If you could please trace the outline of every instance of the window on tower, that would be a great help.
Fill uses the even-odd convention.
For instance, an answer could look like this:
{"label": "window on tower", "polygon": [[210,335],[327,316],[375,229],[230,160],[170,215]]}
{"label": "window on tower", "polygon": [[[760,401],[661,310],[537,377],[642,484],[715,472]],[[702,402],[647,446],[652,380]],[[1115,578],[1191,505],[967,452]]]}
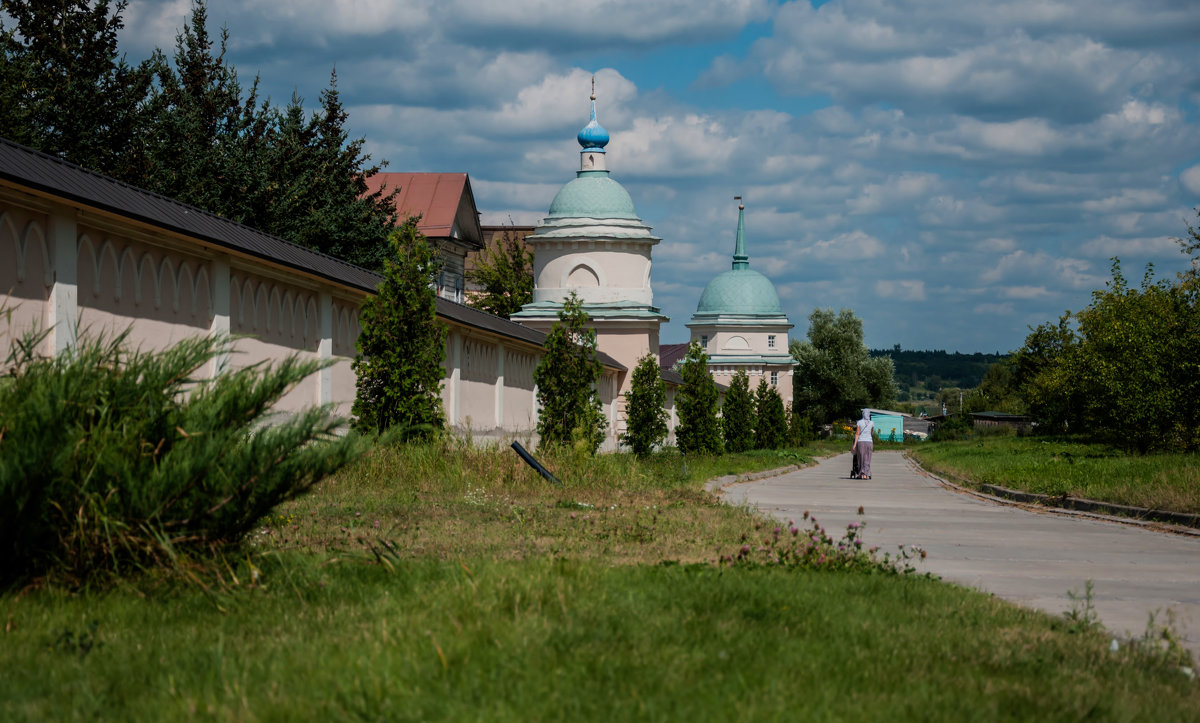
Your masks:
{"label": "window on tower", "polygon": [[706,349],[708,344],[708,336],[706,335],[702,335],[700,339],[700,341],[702,348]]}
{"label": "window on tower", "polygon": [[768,344],[768,348],[772,349],[776,348],[776,335],[768,335],[767,340]]}
{"label": "window on tower", "polygon": [[774,386],[778,386],[778,372],[773,370],[770,374],[770,383]]}

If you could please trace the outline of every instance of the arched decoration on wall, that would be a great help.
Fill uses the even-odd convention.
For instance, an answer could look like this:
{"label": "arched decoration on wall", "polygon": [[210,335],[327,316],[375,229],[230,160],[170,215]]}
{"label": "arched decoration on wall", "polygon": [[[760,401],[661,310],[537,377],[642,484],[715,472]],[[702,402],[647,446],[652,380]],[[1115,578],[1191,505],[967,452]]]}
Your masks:
{"label": "arched decoration on wall", "polygon": [[729,338],[723,348],[726,350],[749,350],[750,348],[749,344],[745,338],[740,336],[734,336]]}
{"label": "arched decoration on wall", "polygon": [[120,265],[118,247],[111,239],[106,239],[100,246],[96,259],[96,274],[94,280],[94,288],[93,292],[95,296],[100,296],[106,278],[105,272],[111,268],[114,299],[116,291],[116,285],[120,275]]}
{"label": "arched decoration on wall", "polygon": [[[198,265],[193,290],[193,300],[191,314],[211,321],[213,310],[211,283],[207,265]],[[200,303],[202,297],[204,302]]]}
{"label": "arched decoration on wall", "polygon": [[[41,263],[43,282],[47,287],[53,283],[53,269],[50,262],[49,250],[45,240],[45,232],[36,220],[29,221],[25,226],[24,232],[19,235],[16,222],[8,212],[0,212],[0,242],[6,238],[11,239],[11,247],[16,255],[12,268],[15,272],[15,281],[22,284],[26,280],[30,258],[35,259]],[[8,289],[0,289],[5,294]]]}
{"label": "arched decoration on wall", "polygon": [[[295,336],[296,324],[295,314],[296,308],[295,299],[291,290],[286,288],[280,297],[279,320],[279,333],[282,337],[290,339]],[[275,292],[278,293],[278,286]]]}
{"label": "arched decoration on wall", "polygon": [[134,291],[134,304],[139,306],[148,298],[155,301],[158,297],[160,284],[155,271],[155,260],[151,253],[147,252],[142,254],[137,264],[136,271],[136,283]]}
{"label": "arched decoration on wall", "polygon": [[97,277],[97,254],[95,246],[91,239],[87,234],[79,236],[77,258],[77,284],[81,295],[85,289],[94,287],[98,284]]}
{"label": "arched decoration on wall", "polygon": [[172,312],[179,313],[181,306],[181,295],[186,293],[191,297],[183,304],[183,308],[188,309],[194,314],[195,306],[195,277],[188,261],[184,260],[180,264],[177,272],[175,293],[172,303]]}
{"label": "arched decoration on wall", "polygon": [[314,298],[309,295],[305,308],[304,343],[307,345],[313,345],[320,340],[320,333],[318,312]]}
{"label": "arched decoration on wall", "polygon": [[576,260],[569,270],[564,272],[560,281],[560,288],[568,288],[577,287],[581,288],[600,287],[607,287],[607,281],[602,266],[589,257],[583,257]]}
{"label": "arched decoration on wall", "polygon": [[169,256],[164,256],[159,264],[158,277],[154,302],[155,308],[163,308],[164,302],[173,303],[176,296],[175,264]]}
{"label": "arched decoration on wall", "polygon": [[254,294],[253,315],[253,319],[251,327],[254,331],[261,332],[269,328],[268,312],[269,300],[265,282],[261,282],[256,285],[256,289]]}
{"label": "arched decoration on wall", "polygon": [[577,264],[570,272],[566,281],[563,285],[564,288],[595,288],[601,286],[598,274],[590,267],[584,264]]}
{"label": "arched decoration on wall", "polygon": [[643,277],[642,284],[642,288],[646,289],[650,289],[650,282],[652,262],[648,260],[646,264],[645,271]]}

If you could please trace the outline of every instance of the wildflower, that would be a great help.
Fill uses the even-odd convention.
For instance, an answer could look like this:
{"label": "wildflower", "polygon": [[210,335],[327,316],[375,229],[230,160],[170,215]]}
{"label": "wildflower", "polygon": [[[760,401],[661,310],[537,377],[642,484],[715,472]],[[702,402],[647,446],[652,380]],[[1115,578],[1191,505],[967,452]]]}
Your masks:
{"label": "wildflower", "polygon": [[864,513],[864,508],[863,506],[859,506],[857,512],[858,515],[863,515]]}

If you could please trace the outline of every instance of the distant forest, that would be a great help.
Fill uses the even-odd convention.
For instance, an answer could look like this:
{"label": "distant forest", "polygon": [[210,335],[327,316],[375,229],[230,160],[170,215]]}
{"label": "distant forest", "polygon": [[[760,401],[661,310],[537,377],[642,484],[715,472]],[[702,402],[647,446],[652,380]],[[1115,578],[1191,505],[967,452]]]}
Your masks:
{"label": "distant forest", "polygon": [[932,398],[939,390],[953,388],[971,389],[979,386],[989,366],[1008,357],[1008,354],[995,354],[975,353],[971,354],[949,353],[943,350],[903,350],[897,345],[890,349],[873,349],[869,352],[872,357],[888,356],[893,360],[898,391],[898,401],[906,401]]}

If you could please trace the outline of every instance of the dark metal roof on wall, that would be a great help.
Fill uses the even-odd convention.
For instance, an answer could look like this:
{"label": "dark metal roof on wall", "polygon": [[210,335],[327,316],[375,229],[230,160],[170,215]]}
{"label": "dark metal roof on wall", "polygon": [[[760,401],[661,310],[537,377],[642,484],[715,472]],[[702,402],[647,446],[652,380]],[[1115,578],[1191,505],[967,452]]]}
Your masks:
{"label": "dark metal roof on wall", "polygon": [[327,255],[307,249],[175,200],[136,187],[57,158],[0,138],[0,180],[11,181],[74,202],[190,237],[200,242],[242,253],[308,273],[363,291],[374,292],[381,278],[372,272]]}
{"label": "dark metal roof on wall", "polygon": [[[119,181],[60,159],[0,138],[0,180],[7,181],[76,203],[186,236],[199,242],[231,250],[308,273],[357,290],[374,293],[382,279],[380,275],[336,258],[313,251],[197,208]],[[514,322],[438,297],[436,304],[437,313],[448,320],[543,347],[547,334]],[[627,368],[606,353],[597,356],[604,366],[623,371]]]}

